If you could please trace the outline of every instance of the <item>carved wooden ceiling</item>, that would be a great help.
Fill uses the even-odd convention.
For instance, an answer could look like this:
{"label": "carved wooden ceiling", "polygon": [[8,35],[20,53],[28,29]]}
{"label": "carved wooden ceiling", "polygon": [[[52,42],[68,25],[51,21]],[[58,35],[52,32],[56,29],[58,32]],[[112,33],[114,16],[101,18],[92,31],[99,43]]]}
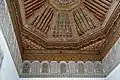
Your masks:
{"label": "carved wooden ceiling", "polygon": [[47,61],[54,60],[58,60],[56,61],[63,60],[67,60],[65,61],[74,60],[101,60],[102,58],[101,53],[100,53],[102,49],[105,45],[105,43],[107,40],[109,29],[104,26],[102,26],[108,22],[105,22],[109,15],[111,7],[116,0],[18,0],[19,2],[20,9],[17,9],[20,11],[22,23],[23,26],[20,29],[20,37],[22,46],[23,54],[22,53],[23,59],[36,60],[49,60]]}

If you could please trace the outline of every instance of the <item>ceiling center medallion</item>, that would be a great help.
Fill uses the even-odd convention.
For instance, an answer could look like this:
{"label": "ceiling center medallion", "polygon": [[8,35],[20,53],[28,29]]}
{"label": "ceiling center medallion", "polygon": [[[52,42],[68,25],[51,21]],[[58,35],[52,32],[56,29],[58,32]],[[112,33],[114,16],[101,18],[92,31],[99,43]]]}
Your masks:
{"label": "ceiling center medallion", "polygon": [[70,10],[79,5],[81,0],[49,0],[49,3],[58,10]]}

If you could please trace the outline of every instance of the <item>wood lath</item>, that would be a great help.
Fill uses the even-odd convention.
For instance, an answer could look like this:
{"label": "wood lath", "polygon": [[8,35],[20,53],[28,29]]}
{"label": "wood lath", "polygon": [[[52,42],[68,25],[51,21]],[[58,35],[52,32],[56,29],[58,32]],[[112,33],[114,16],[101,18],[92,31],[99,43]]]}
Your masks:
{"label": "wood lath", "polygon": [[43,49],[41,50],[45,49],[41,46],[33,42],[29,39],[27,39],[27,38],[23,36],[22,38],[22,42],[24,47],[24,49]]}
{"label": "wood lath", "polygon": [[44,33],[47,34],[48,31],[50,27],[50,23],[52,19],[54,14],[54,10],[52,8],[48,7],[46,7],[44,11],[43,10],[42,14],[40,14],[36,15],[36,18],[35,16],[31,22],[31,25],[37,29],[38,30],[39,30]]}
{"label": "wood lath", "polygon": [[90,11],[91,11],[96,18],[101,21],[103,21],[105,19],[106,15],[107,12],[111,5],[112,1],[113,0],[86,0],[83,2],[85,7]]}
{"label": "wood lath", "polygon": [[86,47],[81,48],[80,50],[94,50],[98,51],[102,48],[101,47],[105,41],[105,39],[98,41],[93,44],[89,45]]}
{"label": "wood lath", "polygon": [[44,2],[47,0],[24,0],[25,14],[27,19],[34,14],[35,11],[44,5]]}
{"label": "wood lath", "polygon": [[82,35],[89,30],[95,28],[96,27],[93,22],[91,18],[85,13],[83,12],[81,8],[77,9],[73,12],[73,14],[74,20],[76,24],[76,29],[80,37]]}

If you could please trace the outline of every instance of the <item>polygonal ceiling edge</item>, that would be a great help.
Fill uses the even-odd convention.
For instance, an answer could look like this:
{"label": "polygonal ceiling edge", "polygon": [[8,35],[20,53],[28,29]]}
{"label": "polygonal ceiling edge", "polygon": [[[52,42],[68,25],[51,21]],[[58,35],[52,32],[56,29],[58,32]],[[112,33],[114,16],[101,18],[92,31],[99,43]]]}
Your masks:
{"label": "polygonal ceiling edge", "polygon": [[[114,29],[112,28],[110,29],[110,30],[107,27],[104,28],[102,27],[102,23],[104,23],[104,22],[106,15],[109,9],[110,5],[113,3],[111,1],[105,0],[105,2],[104,1],[101,2],[101,1],[94,1],[94,0],[88,1],[88,0],[81,0],[81,1],[84,1],[82,2],[83,5],[80,5],[80,8],[79,9],[85,10],[83,11],[85,14],[82,14],[78,12],[78,7],[77,10],[75,8],[73,8],[74,9],[73,11],[70,11],[73,12],[73,15],[72,16],[74,16],[73,19],[69,19],[70,18],[68,14],[68,18],[65,18],[65,22],[67,22],[65,23],[66,24],[66,23],[70,23],[76,21],[77,18],[77,22],[73,23],[79,25],[80,23],[78,23],[79,19],[80,19],[80,21],[81,21],[81,19],[83,19],[83,21],[81,23],[83,25],[83,23],[85,20],[86,19],[86,22],[87,22],[87,20],[86,17],[83,17],[85,15],[86,16],[87,15],[87,18],[92,18],[88,20],[94,19],[93,21],[97,21],[97,22],[95,22],[96,24],[95,25],[101,25],[98,27],[97,28],[103,28],[102,30],[103,30],[103,33],[99,35],[98,33],[97,36],[99,37],[100,35],[105,36],[103,38],[101,38],[101,40],[104,40],[105,39],[105,43],[108,39],[107,37],[108,37],[108,34],[107,33],[112,33],[112,30],[111,29]],[[52,40],[50,38],[51,38],[51,31],[50,30],[53,30],[54,33],[54,30],[56,30],[56,29],[54,29],[54,27],[49,30],[48,30],[48,28],[47,28],[48,34],[42,32],[43,32],[34,28],[33,26],[31,26],[29,23],[31,21],[31,19],[33,19],[34,18],[35,19],[33,16],[38,15],[39,12],[39,10],[35,10],[36,11],[30,10],[31,9],[34,8],[35,9],[36,8],[37,9],[37,7],[39,7],[39,6],[35,7],[35,5],[37,5],[44,2],[44,0],[40,0],[43,1],[43,2],[38,2],[38,0],[35,0],[36,2],[33,1],[31,4],[33,4],[33,3],[37,3],[37,4],[35,4],[30,6],[30,4],[29,4],[28,12],[29,12],[29,9],[30,11],[33,11],[31,14],[33,14],[33,12],[35,12],[35,15],[31,15],[32,16],[26,17],[26,18],[24,17],[26,19],[27,24],[24,24],[25,22],[23,23],[24,26],[21,28],[21,30],[20,30],[21,32],[20,33],[21,33],[21,39],[23,34],[29,33],[28,32],[25,32],[25,28],[32,29],[28,31],[32,32],[33,34],[32,35],[29,35],[31,37],[31,36],[34,36],[33,39],[31,39],[28,37],[29,41],[33,40],[33,42],[32,43],[34,43],[33,45],[32,48],[36,48],[37,51],[37,48],[40,49],[40,48],[38,48],[38,46],[41,46],[41,44],[39,40],[43,38],[40,38],[41,37],[41,35],[38,35],[38,33],[40,33],[46,36],[43,36],[43,37],[47,37],[47,40],[49,38],[50,41]],[[83,31],[82,32],[79,32],[80,30],[84,30],[79,28],[85,28],[85,27],[81,26],[81,27],[76,27],[76,28],[74,27],[74,28],[72,27],[72,30],[73,30],[74,34],[72,33],[75,36],[71,38],[74,38],[74,40],[77,39],[79,40],[79,38],[77,38],[83,36],[84,34],[82,34]],[[65,16],[67,16],[68,13],[66,11],[62,11],[62,12],[64,12],[64,14],[61,13],[61,11],[58,11],[58,14],[55,8],[56,13],[55,14],[59,15],[57,17],[61,17],[58,19],[58,21],[56,21],[56,23],[61,23],[63,17],[64,18]],[[52,39],[53,40],[53,43],[52,44],[54,45],[54,42],[57,42],[58,45],[59,46],[58,42],[60,42],[60,45],[61,43],[66,43],[70,36],[71,37],[71,32],[68,38],[68,35],[64,35],[62,34],[62,36],[67,36],[67,39],[61,38],[61,39],[60,38],[58,40],[57,39]],[[100,41],[100,39],[98,39],[98,41],[94,41],[92,43],[89,44],[87,44],[83,46],[81,48],[84,48],[85,47],[87,48],[87,45],[89,47],[90,45],[94,45],[96,43]],[[89,36],[88,36],[89,38],[88,38],[88,42],[90,40],[89,38],[91,38],[91,34],[94,34],[92,33],[90,34],[88,32],[90,31],[90,32],[93,32],[94,31],[94,29],[90,30],[88,29],[88,26],[86,27],[86,30],[88,29],[88,31],[87,32]],[[115,21],[117,17],[113,18],[113,20],[110,20],[111,21],[111,23],[114,23],[109,25],[109,26],[111,26],[115,28],[117,28],[112,25],[118,22],[117,21]],[[99,4],[100,8],[98,7],[98,3],[101,3],[104,4],[104,6],[105,8],[104,11],[101,11],[102,10],[102,6],[101,6]],[[61,37],[61,34],[59,35],[55,33],[56,35],[52,35],[52,37],[54,36],[56,38],[57,37],[58,38],[58,37]],[[50,10],[52,9],[52,6],[50,6],[50,9],[49,8],[47,8],[47,6],[46,7],[45,9],[46,9],[47,12],[47,9]],[[61,32],[61,29],[59,29],[57,28],[59,30],[58,33],[64,33],[64,31]],[[45,42],[45,40],[43,39],[43,43],[42,44],[44,44],[44,43],[47,44],[48,47],[48,43],[47,42]],[[42,20],[42,21],[46,21],[47,20],[48,21],[49,19],[47,19],[48,18],[43,16],[44,18],[46,18],[45,20]],[[53,19],[50,25],[53,25],[53,23],[52,22],[54,22],[54,20]],[[96,30],[95,30],[96,32],[100,31],[98,29],[95,28]],[[90,23],[84,24],[84,26],[88,25]],[[47,3],[48,0],[46,0],[46,5],[49,5]],[[38,45],[37,47],[35,47],[35,44],[37,44]],[[97,6],[94,6],[93,3],[95,3],[95,5],[97,5]],[[98,51],[99,54],[100,50],[102,50],[102,48]],[[41,24],[39,23],[40,25],[43,25],[45,23]],[[104,15],[104,17],[102,17],[101,15]],[[63,23],[62,23],[62,26],[65,26],[65,25],[63,25]],[[91,58],[92,56],[95,56],[95,55],[91,55]],[[105,44],[103,43],[103,45],[102,46],[104,46]],[[23,9],[23,13],[25,13]],[[26,21],[22,19],[22,21]],[[94,36],[94,40],[96,36]],[[24,43],[24,39],[22,44]],[[34,41],[38,43],[34,43]],[[100,60],[100,56],[98,55]],[[69,32],[68,30],[65,31]],[[29,1],[29,0],[26,0],[26,1]],[[27,4],[24,4],[28,6]],[[105,14],[103,12],[106,12]],[[16,14],[19,14],[19,13],[16,13]],[[51,15],[51,18],[53,15]],[[37,16],[36,16],[36,19],[37,19]],[[80,19],[80,16],[81,16],[81,19]],[[69,21],[69,20],[72,20],[72,21]],[[89,26],[89,28],[92,28]],[[76,30],[79,29],[79,31]],[[35,31],[36,33],[33,33]],[[78,45],[81,45],[81,44],[78,44]],[[49,55],[52,55],[52,54],[49,54]],[[77,55],[77,54],[74,54],[74,55]],[[72,55],[71,57],[74,56]],[[106,3],[108,3],[107,5]],[[31,6],[32,8],[30,8]],[[74,10],[76,10],[75,12]],[[95,12],[95,10],[97,11]],[[39,18],[40,16],[38,16]],[[47,24],[45,24],[46,26]],[[62,27],[62,29],[64,28]],[[96,31],[97,29],[98,31]],[[39,32],[37,33],[37,31]],[[34,37],[36,37],[35,39]],[[38,38],[38,40],[36,38]],[[58,41],[60,39],[60,41]],[[70,41],[71,43],[72,41]],[[86,42],[83,42],[86,43],[87,41]],[[83,43],[82,41],[81,43]],[[57,50],[57,48],[55,50]],[[42,55],[44,55],[43,53]],[[67,55],[66,53],[65,55]],[[31,58],[29,57],[29,59]],[[16,4],[13,4],[16,5]],[[49,11],[52,12],[52,11]],[[60,15],[59,12],[60,12]],[[48,13],[51,14],[51,13]],[[119,14],[119,13],[116,13]],[[83,16],[80,15],[83,15]],[[116,15],[119,16],[119,15]],[[55,46],[56,46],[56,43]],[[80,56],[81,54],[79,55]],[[89,57],[90,57],[90,54]],[[17,9],[17,7],[16,8]],[[83,8],[83,7],[85,7]],[[18,9],[19,10],[19,8]],[[106,9],[106,11],[105,10]],[[45,13],[46,14],[46,12]],[[42,14],[40,13],[40,14]],[[100,18],[102,18],[100,19]],[[59,20],[61,20],[59,21]],[[110,22],[108,21],[110,23]],[[114,21],[112,22],[112,21]],[[80,38],[80,39],[82,39]],[[92,41],[92,39],[91,40]],[[75,42],[77,42],[75,41]],[[69,50],[70,48],[68,50]],[[58,51],[59,51],[60,49]],[[30,55],[28,54],[28,55]],[[34,54],[34,55],[36,55]],[[28,57],[26,56],[26,57]],[[37,58],[38,59],[38,57]],[[28,59],[26,58],[26,59]],[[14,0],[13,0],[14,1]],[[69,0],[68,0],[69,1]],[[12,3],[12,2],[11,2]],[[38,2],[38,3],[37,3]],[[34,7],[33,6],[34,6]],[[23,7],[24,8],[24,7]],[[43,9],[44,10],[44,9]],[[13,10],[14,11],[14,10]],[[41,10],[42,11],[42,10]],[[54,12],[54,11],[53,11]],[[107,12],[106,11],[107,11]],[[78,13],[77,12],[78,12]],[[13,16],[13,15],[12,15]],[[24,15],[25,16],[25,15]],[[14,16],[15,17],[15,16]],[[20,17],[20,16],[19,16]],[[23,17],[23,16],[22,16]],[[50,17],[49,17],[50,18]],[[84,19],[83,19],[84,18]],[[108,26],[108,25],[107,25]],[[95,26],[96,27],[96,26]],[[107,28],[107,29],[106,29]],[[73,29],[74,29],[74,30]],[[114,30],[115,30],[115,29]],[[33,31],[33,32],[32,31]],[[85,33],[86,33],[86,32]],[[37,34],[36,34],[37,33]],[[28,35],[28,34],[27,34]],[[50,36],[49,35],[50,35]],[[24,36],[23,36],[24,37]],[[84,41],[84,40],[83,41]],[[73,41],[74,42],[74,41]],[[50,42],[51,43],[51,42]],[[63,45],[64,45],[64,44]],[[71,44],[70,45],[71,45]],[[45,47],[44,48],[45,48]],[[92,48],[92,47],[91,48]],[[24,48],[23,48],[24,49]],[[47,49],[47,48],[46,48]],[[49,49],[50,49],[50,48]],[[51,49],[52,49],[52,48]],[[54,49],[54,48],[53,49]],[[61,48],[62,49],[62,48]],[[44,49],[43,49],[44,50]],[[24,51],[24,50],[23,51]],[[47,51],[47,50],[46,50]],[[67,50],[66,51],[67,51]],[[84,53],[84,52],[83,53]],[[26,54],[25,55],[26,55]],[[46,55],[46,54],[45,55]],[[62,54],[61,55],[62,55]],[[82,55],[83,55],[83,54]],[[32,56],[32,55],[31,56]],[[68,55],[69,56],[69,55]],[[97,55],[96,55],[97,56]],[[34,57],[34,56],[33,56]],[[39,56],[40,57],[40,56]],[[50,57],[49,57],[50,58]],[[88,57],[87,57],[88,58]],[[25,59],[25,58],[24,58]],[[32,59],[32,58],[31,59]],[[89,59],[88,60],[89,60]]]}

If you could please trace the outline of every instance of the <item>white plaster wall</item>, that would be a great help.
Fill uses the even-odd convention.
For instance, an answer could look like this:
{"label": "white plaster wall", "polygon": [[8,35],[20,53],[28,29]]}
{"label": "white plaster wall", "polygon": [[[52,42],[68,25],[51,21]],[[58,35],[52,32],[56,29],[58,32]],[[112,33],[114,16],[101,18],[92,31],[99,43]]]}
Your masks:
{"label": "white plaster wall", "polygon": [[106,80],[120,80],[120,63],[119,66],[114,69],[107,77]]}
{"label": "white plaster wall", "polygon": [[20,78],[20,80],[106,80],[103,78],[40,78],[42,79],[38,78]]}
{"label": "white plaster wall", "polygon": [[3,61],[0,72],[0,80],[19,80],[19,77],[16,69],[13,61],[9,50],[5,40],[1,31],[1,28],[0,31],[0,46],[3,51],[4,57]]}

